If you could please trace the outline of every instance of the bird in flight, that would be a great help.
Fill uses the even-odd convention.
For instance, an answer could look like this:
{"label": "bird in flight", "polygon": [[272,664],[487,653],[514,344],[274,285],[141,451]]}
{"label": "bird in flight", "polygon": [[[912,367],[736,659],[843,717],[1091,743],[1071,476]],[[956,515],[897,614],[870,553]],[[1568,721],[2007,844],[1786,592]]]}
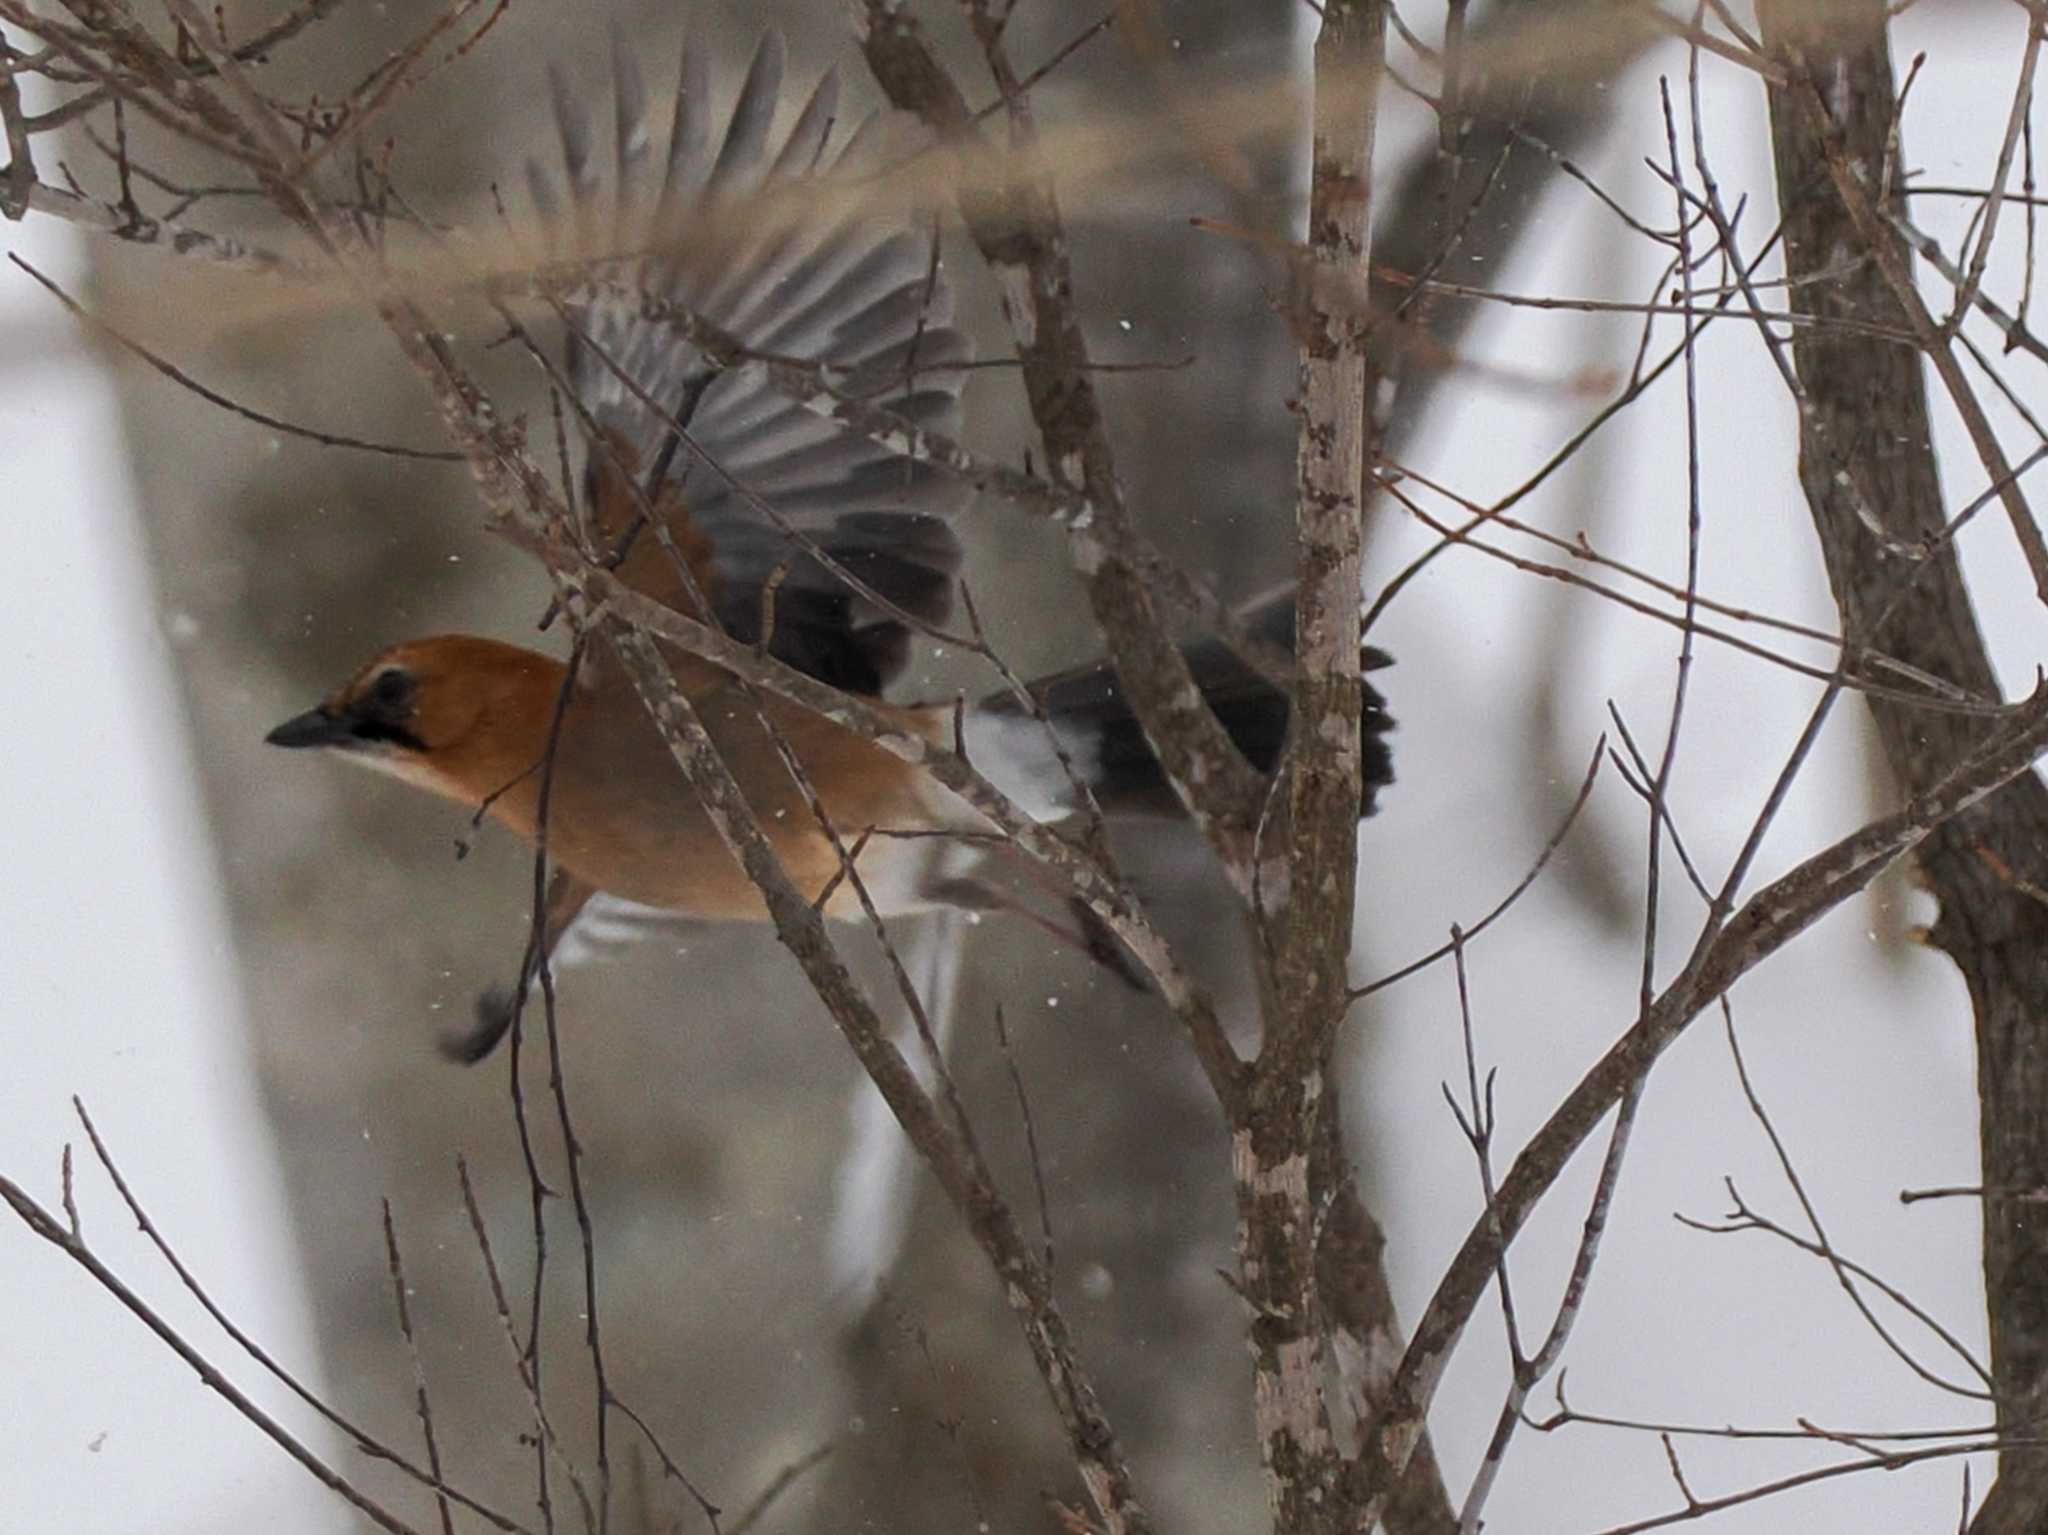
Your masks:
{"label": "bird in flight", "polygon": [[[1110,815],[1172,813],[1178,806],[1106,664],[1034,683],[1040,719],[1008,693],[966,708],[880,702],[905,671],[917,633],[950,618],[963,553],[953,522],[970,493],[960,481],[807,410],[778,390],[761,360],[718,366],[667,315],[700,315],[754,354],[830,364],[843,391],[928,429],[956,433],[968,342],[951,324],[952,298],[928,218],[845,192],[880,180],[916,142],[898,117],[870,117],[833,152],[838,79],[824,75],[777,144],[771,131],[783,96],[784,44],[773,33],[763,40],[721,125],[714,115],[706,52],[686,47],[664,154],[648,129],[648,95],[629,44],[614,36],[611,143],[601,148],[587,98],[560,71],[550,74],[562,172],[529,166],[536,206],[583,276],[563,295],[567,382],[585,449],[578,512],[587,550],[629,586],[837,688],[875,700],[899,725],[951,745],[957,728],[976,767],[1028,811],[1052,817],[1075,808],[1070,766]],[[495,639],[444,633],[391,646],[266,738],[274,746],[324,750],[490,816],[532,843],[543,831],[552,872],[543,927],[550,946],[620,910],[739,921],[765,919],[764,899],[716,834],[620,667],[595,648],[576,663]],[[796,886],[836,918],[862,914],[841,855],[783,754],[797,761],[883,917],[939,908],[1016,905],[974,874],[986,844],[929,835],[986,833],[986,823],[924,773],[851,729],[744,684],[717,665],[672,651],[669,664]],[[1287,732],[1287,694],[1212,639],[1188,647],[1189,666],[1228,734],[1257,768],[1277,765]],[[1367,683],[1361,815],[1391,776],[1384,700]],[[466,1062],[487,1056],[515,1016],[511,994],[481,998],[475,1026],[443,1047]],[[1247,616],[1263,639],[1292,643],[1292,604],[1283,598]],[[1068,930],[1103,958],[1118,963],[1106,933]],[[534,979],[541,956],[529,953],[519,989]]]}

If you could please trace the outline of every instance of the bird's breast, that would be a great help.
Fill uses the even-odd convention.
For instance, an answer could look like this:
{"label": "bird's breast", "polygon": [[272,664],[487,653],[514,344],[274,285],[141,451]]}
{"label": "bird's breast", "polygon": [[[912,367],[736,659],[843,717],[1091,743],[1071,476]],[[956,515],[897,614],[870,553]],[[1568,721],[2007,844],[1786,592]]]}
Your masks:
{"label": "bird's breast", "polygon": [[[885,915],[925,906],[924,873],[944,844],[930,832],[965,828],[971,818],[919,769],[822,717],[770,698],[759,706],[733,686],[723,685],[691,700],[789,876],[808,901],[830,891],[825,910],[832,916],[858,916],[859,902],[831,833],[848,852],[870,897]],[[710,919],[761,920],[768,916],[762,896],[724,843],[675,759],[636,699],[598,700],[566,717],[548,786],[547,843],[551,858],[600,890],[643,904]],[[493,812],[532,842],[538,830],[538,781],[501,799]],[[930,734],[940,727],[924,711],[902,710],[904,722]],[[816,808],[779,748],[778,734],[819,802]]]}

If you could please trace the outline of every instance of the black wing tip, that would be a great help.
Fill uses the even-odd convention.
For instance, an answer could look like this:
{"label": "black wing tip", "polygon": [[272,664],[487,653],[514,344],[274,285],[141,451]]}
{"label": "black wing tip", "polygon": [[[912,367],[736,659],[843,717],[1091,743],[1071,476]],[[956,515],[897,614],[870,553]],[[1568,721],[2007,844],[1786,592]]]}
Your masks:
{"label": "black wing tip", "polygon": [[445,1032],[437,1042],[438,1053],[446,1060],[466,1066],[474,1066],[488,1058],[511,1028],[517,1012],[515,995],[504,987],[491,987],[479,994],[474,1005],[474,1022],[468,1030]]}
{"label": "black wing tip", "polygon": [[[1032,688],[1063,733],[1085,740],[1095,757],[1093,789],[1104,810],[1112,814],[1178,814],[1179,805],[1125,698],[1113,669],[1106,664],[1041,680]],[[1290,696],[1240,660],[1222,641],[1208,638],[1183,649],[1195,681],[1231,740],[1254,767],[1269,774],[1278,767],[1290,727]],[[1396,727],[1383,694],[1361,676],[1360,819],[1373,815],[1378,809],[1377,791],[1395,782],[1391,746],[1386,738]],[[1374,647],[1361,647],[1361,671],[1371,674],[1393,664],[1392,656]],[[1017,716],[1023,708],[1005,694],[980,705],[994,713]]]}
{"label": "black wing tip", "polygon": [[[1372,817],[1378,810],[1377,791],[1396,782],[1391,743],[1385,738],[1399,727],[1388,710],[1386,698],[1371,683],[1361,680],[1361,774],[1360,819]],[[1361,669],[1369,673],[1395,664],[1391,656],[1372,647],[1365,647],[1361,654]]]}

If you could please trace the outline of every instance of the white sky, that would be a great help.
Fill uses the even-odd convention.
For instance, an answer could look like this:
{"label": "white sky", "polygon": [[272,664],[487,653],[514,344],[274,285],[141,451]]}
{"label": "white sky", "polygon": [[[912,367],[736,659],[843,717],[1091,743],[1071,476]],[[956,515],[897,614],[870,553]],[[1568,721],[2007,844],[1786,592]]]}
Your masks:
{"label": "white sky", "polygon": [[[80,1094],[145,1209],[230,1315],[317,1388],[319,1359],[296,1286],[297,1260],[245,1053],[235,972],[172,675],[141,556],[115,401],[97,362],[68,346],[33,357],[10,356],[0,376],[0,440],[8,444],[0,559],[16,576],[0,615],[0,717],[12,722],[0,772],[0,800],[9,805],[8,879],[0,884],[0,929],[8,933],[4,1019],[8,1083],[0,1126],[0,1170],[56,1211],[59,1148],[74,1142],[77,1199],[86,1233],[102,1256],[236,1382],[274,1409],[279,1396],[208,1322],[136,1231],[91,1155],[68,1099]],[[0,1213],[0,1412],[0,1530],[104,1532],[346,1528],[332,1501],[76,1266]],[[68,229],[37,221],[0,227],[0,249],[19,253],[68,286],[80,264]],[[41,290],[11,266],[0,268],[0,338],[27,318],[37,338],[64,337]]]}

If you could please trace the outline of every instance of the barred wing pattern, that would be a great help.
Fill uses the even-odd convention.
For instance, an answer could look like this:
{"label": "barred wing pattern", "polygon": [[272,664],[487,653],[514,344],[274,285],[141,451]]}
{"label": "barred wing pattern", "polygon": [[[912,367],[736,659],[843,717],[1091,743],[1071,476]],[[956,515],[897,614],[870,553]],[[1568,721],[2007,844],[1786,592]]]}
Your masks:
{"label": "barred wing pattern", "polygon": [[[946,621],[961,551],[950,521],[969,495],[960,483],[821,418],[774,390],[759,362],[717,372],[674,326],[646,314],[639,294],[693,310],[755,351],[847,369],[847,391],[931,429],[955,432],[967,342],[951,325],[951,293],[933,261],[932,230],[910,212],[869,215],[844,190],[853,178],[881,174],[920,142],[906,118],[871,116],[830,154],[839,88],[834,72],[822,77],[771,154],[786,57],[779,33],[762,39],[720,134],[715,131],[706,51],[686,43],[659,186],[644,83],[629,39],[613,34],[613,153],[610,177],[602,174],[588,98],[557,68],[550,77],[568,197],[546,167],[528,166],[536,204],[555,239],[589,259],[597,276],[570,299],[569,375],[583,405],[636,472],[651,474],[687,509],[676,541],[702,556],[713,613],[735,639],[759,641],[766,588],[773,584],[773,654],[846,690],[876,695],[906,665],[912,632],[891,607],[928,624]],[[682,419],[696,448],[677,442],[663,413]],[[818,188],[814,215],[799,212],[807,185]],[[841,570],[883,601],[856,591]]]}

